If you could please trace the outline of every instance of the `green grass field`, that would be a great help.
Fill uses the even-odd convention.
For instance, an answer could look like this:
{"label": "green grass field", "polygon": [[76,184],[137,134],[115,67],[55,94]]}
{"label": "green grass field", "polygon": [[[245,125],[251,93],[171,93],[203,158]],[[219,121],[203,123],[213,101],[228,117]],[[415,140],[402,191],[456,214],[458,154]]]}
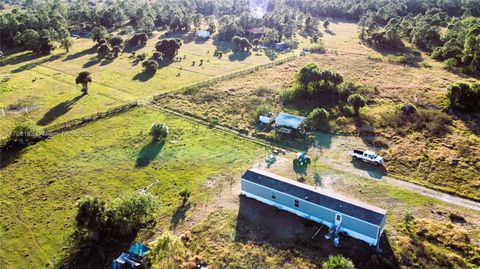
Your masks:
{"label": "green grass field", "polygon": [[[152,77],[145,76],[142,72],[141,62],[136,64],[130,57],[135,50],[136,54],[146,52],[149,58],[153,53],[155,44],[164,33],[157,31],[145,46],[132,51],[128,46],[125,52],[111,62],[104,60],[98,61],[93,40],[81,38],[76,40],[68,53],[61,49],[55,50],[51,55],[41,56],[28,52],[13,53],[2,59],[2,75],[10,75],[11,79],[0,82],[0,137],[5,137],[15,124],[15,120],[25,115],[25,109],[29,110],[28,117],[39,125],[43,126],[89,115],[128,102],[149,97],[208,79],[269,62],[274,59],[280,59],[291,55],[290,53],[280,54],[274,52],[269,58],[263,51],[246,53],[232,53],[230,43],[217,43],[211,39],[204,41],[198,41],[190,34],[178,35],[184,43],[175,61],[166,64]],[[80,86],[75,84],[75,78],[78,73],[86,70],[92,73],[93,83],[90,84],[90,95],[80,98]],[[212,55],[216,48],[225,51],[221,59]],[[127,40],[130,36],[122,36]]]}
{"label": "green grass field", "polygon": [[[170,224],[171,218],[180,202],[179,191],[186,187],[192,190],[192,201],[199,201],[209,190],[205,184],[207,178],[224,174],[237,176],[240,171],[252,165],[264,150],[258,146],[223,133],[211,130],[203,126],[198,126],[177,118],[144,108],[140,108],[118,116],[98,121],[80,129],[53,137],[22,150],[15,159],[0,170],[1,185],[0,202],[1,219],[0,234],[2,268],[40,268],[59,259],[68,238],[72,231],[75,201],[88,194],[111,200],[124,192],[137,190],[157,180],[161,182],[149,190],[157,197],[161,205],[159,213],[162,217],[159,223]],[[165,123],[171,129],[166,145],[151,144],[148,132],[151,125],[154,121]]]}

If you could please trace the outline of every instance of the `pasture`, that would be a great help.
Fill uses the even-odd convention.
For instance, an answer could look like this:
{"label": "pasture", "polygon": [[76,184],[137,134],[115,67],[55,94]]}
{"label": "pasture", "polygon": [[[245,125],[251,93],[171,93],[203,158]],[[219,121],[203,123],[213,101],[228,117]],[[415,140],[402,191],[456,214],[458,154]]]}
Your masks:
{"label": "pasture", "polygon": [[[358,42],[356,23],[336,22],[330,25],[331,33],[324,33],[323,40],[326,50],[326,54],[310,54],[279,66],[221,82],[193,91],[171,93],[157,102],[159,106],[177,110],[252,133],[262,131],[255,128],[256,109],[262,105],[269,105],[274,112],[287,111],[296,114],[306,115],[311,108],[308,103],[300,106],[284,105],[281,100],[281,93],[292,85],[296,72],[307,63],[316,63],[320,68],[339,72],[345,80],[361,84],[372,92],[368,106],[361,109],[361,119],[357,121],[351,117],[338,117],[338,111],[332,113],[331,130],[336,133],[361,135],[367,145],[375,144],[376,150],[386,158],[388,174],[393,176],[432,188],[478,200],[480,196],[480,156],[474,153],[480,151],[479,124],[462,118],[452,118],[452,124],[444,135],[433,136],[426,129],[402,134],[398,132],[399,128],[389,128],[390,115],[403,105],[409,103],[434,111],[439,111],[445,96],[447,86],[458,81],[472,82],[472,78],[462,77],[441,68],[441,64],[433,60],[427,55],[423,53],[413,55],[409,50],[394,54],[370,48]],[[397,55],[407,55],[417,60],[416,64],[405,64],[392,61]],[[430,122],[434,127],[436,122]]]}
{"label": "pasture", "polygon": [[[41,56],[28,52],[7,54],[2,61],[2,81],[0,85],[0,137],[6,137],[16,120],[26,117],[41,127],[96,113],[115,106],[167,92],[195,83],[286,57],[292,53],[278,53],[272,50],[262,50],[245,53],[234,53],[230,42],[219,42],[212,39],[202,40],[195,38],[194,33],[167,36],[181,38],[184,43],[176,57],[171,61],[164,61],[160,64],[161,68],[152,77],[143,73],[141,62],[134,59],[133,55],[146,53],[148,58],[152,56],[156,42],[165,36],[165,32],[155,32],[144,47],[126,47],[119,57],[111,61],[98,59],[94,42],[90,39],[76,38],[68,54],[62,49],[57,49],[47,56]],[[82,71],[92,72],[93,83],[90,83],[90,95],[81,97],[80,85],[75,85],[75,76]],[[216,49],[224,52],[221,58],[212,56]],[[123,38],[127,41],[130,35],[124,35]]]}
{"label": "pasture", "polygon": [[[189,208],[204,206],[206,197],[217,187],[223,185],[227,186],[232,178],[237,178],[240,172],[250,166],[264,153],[264,149],[254,144],[237,139],[229,135],[145,108],[139,108],[111,118],[103,119],[76,130],[58,135],[3,158],[3,163],[0,172],[2,225],[0,231],[2,268],[30,268],[53,267],[56,261],[63,255],[73,228],[76,201],[87,194],[108,199],[114,198],[123,193],[138,190],[157,180],[159,184],[154,185],[149,191],[157,197],[160,204],[157,221],[162,229],[170,227],[175,228],[186,216],[188,208],[181,207],[180,191],[186,187],[192,191]],[[163,122],[168,126],[170,133],[166,143],[153,143],[148,133],[152,122]]]}

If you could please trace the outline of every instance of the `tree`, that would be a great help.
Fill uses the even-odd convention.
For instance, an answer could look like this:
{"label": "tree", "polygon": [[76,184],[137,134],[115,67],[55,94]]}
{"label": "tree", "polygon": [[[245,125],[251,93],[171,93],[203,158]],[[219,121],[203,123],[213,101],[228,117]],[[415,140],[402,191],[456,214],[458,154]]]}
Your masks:
{"label": "tree", "polygon": [[254,46],[255,50],[257,50],[259,45],[260,45],[260,43],[259,39],[253,39],[252,44]]}
{"label": "tree", "polygon": [[245,49],[248,53],[252,47],[252,45],[247,38],[236,36],[235,35],[232,39],[232,42],[235,48],[235,51],[245,51]]}
{"label": "tree", "polygon": [[129,41],[131,45],[136,46],[140,45],[144,45],[146,44],[148,39],[148,35],[145,33],[136,33]]}
{"label": "tree", "polygon": [[351,260],[340,255],[336,256],[329,256],[328,260],[323,263],[321,268],[324,269],[355,269],[355,268]]}
{"label": "tree", "polygon": [[185,204],[189,198],[191,194],[191,191],[188,189],[183,189],[179,194],[182,199],[182,204]]}
{"label": "tree", "polygon": [[32,29],[28,29],[22,32],[23,33],[17,32],[17,33],[15,37],[15,40],[22,45],[25,49],[34,51],[38,51],[39,46],[40,42],[40,36],[37,31],[36,31]]}
{"label": "tree", "polygon": [[128,235],[140,228],[140,225],[153,221],[153,215],[157,206],[154,196],[148,193],[140,194],[137,192],[133,192],[121,196],[112,202],[109,207],[106,214],[108,219],[108,223],[115,229],[112,231],[121,235]]}
{"label": "tree", "polygon": [[153,60],[147,60],[142,63],[143,70],[144,68],[144,73],[151,75],[154,75],[159,67],[157,61]]}
{"label": "tree", "polygon": [[150,132],[152,139],[157,141],[159,140],[164,141],[168,135],[169,131],[168,132],[168,128],[165,124],[161,123],[154,123],[151,127]]}
{"label": "tree", "polygon": [[105,27],[101,26],[97,27],[95,27],[92,29],[91,36],[93,41],[96,42],[97,42],[102,39],[106,39],[106,38],[108,35],[108,33]]}
{"label": "tree", "polygon": [[460,111],[467,112],[480,112],[480,82],[477,82],[470,85],[466,83],[461,82],[449,86],[447,89],[447,95],[449,102],[451,108],[456,109]]}
{"label": "tree", "polygon": [[162,39],[156,43],[155,47],[157,51],[161,52],[167,58],[172,59],[176,54],[177,56],[178,51],[182,45],[182,43],[180,39],[176,38],[175,39],[171,38],[173,39]]}
{"label": "tree", "polygon": [[123,47],[124,43],[124,41],[120,36],[116,36],[112,38],[109,41],[110,46],[115,47],[115,46],[122,47]]}
{"label": "tree", "polygon": [[158,62],[159,62],[163,60],[163,54],[161,52],[157,51],[156,51],[154,52],[153,53],[152,58]]}
{"label": "tree", "polygon": [[358,94],[353,94],[348,97],[348,103],[350,103],[354,109],[355,115],[358,116],[359,114],[359,109],[364,106],[365,106],[366,103],[364,97]]}
{"label": "tree", "polygon": [[77,76],[75,82],[77,84],[82,84],[82,91],[84,94],[88,94],[88,83],[92,82],[92,80],[91,73],[87,71],[81,71]]}
{"label": "tree", "polygon": [[77,210],[77,214],[75,218],[76,224],[77,229],[82,230],[90,234],[93,238],[97,239],[99,235],[99,231],[102,229],[105,222],[105,202],[95,197],[87,196],[81,200],[76,204]]}
{"label": "tree", "polygon": [[329,19],[326,19],[323,24],[324,29],[327,31],[330,24],[330,23]]}
{"label": "tree", "polygon": [[117,46],[115,46],[112,48],[112,52],[114,56],[114,57],[118,57],[118,54],[122,51],[121,47]]}
{"label": "tree", "polygon": [[309,113],[308,117],[308,121],[311,126],[316,128],[319,129],[328,127],[329,113],[325,109],[321,108],[317,108],[315,109]]}
{"label": "tree", "polygon": [[65,49],[68,54],[70,48],[73,44],[73,42],[71,38],[67,37],[67,38],[62,39],[60,42],[61,47]]}
{"label": "tree", "polygon": [[97,52],[98,56],[100,59],[105,57],[108,54],[109,50],[109,46],[107,44],[103,44],[101,45],[97,48]]}
{"label": "tree", "polygon": [[137,24],[139,29],[147,33],[151,33],[155,25],[153,20],[150,16],[146,15],[142,16],[144,17],[141,17]]}

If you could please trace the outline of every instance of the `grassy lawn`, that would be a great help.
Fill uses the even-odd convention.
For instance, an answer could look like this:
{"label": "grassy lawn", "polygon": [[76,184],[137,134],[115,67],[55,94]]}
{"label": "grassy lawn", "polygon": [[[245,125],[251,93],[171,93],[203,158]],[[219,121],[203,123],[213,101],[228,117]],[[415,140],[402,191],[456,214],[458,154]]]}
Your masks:
{"label": "grassy lawn", "polygon": [[[159,223],[166,226],[175,224],[180,220],[172,218],[181,202],[178,193],[184,188],[189,188],[193,191],[191,200],[194,206],[197,201],[203,201],[210,189],[206,184],[207,178],[214,179],[219,175],[229,175],[237,178],[240,172],[251,165],[265,151],[256,145],[236,139],[232,136],[211,130],[203,126],[197,126],[180,119],[144,108],[139,108],[118,116],[98,121],[77,130],[53,137],[23,150],[15,156],[5,156],[13,159],[0,169],[1,186],[0,197],[0,209],[2,213],[0,231],[0,239],[2,246],[0,253],[3,268],[41,268],[47,264],[51,267],[62,254],[67,240],[72,231],[75,201],[87,194],[112,199],[125,192],[140,189],[158,179],[160,183],[149,189],[160,201]],[[164,145],[150,144],[149,128],[154,121],[166,123],[170,130],[168,140]]]}
{"label": "grassy lawn", "polygon": [[[269,58],[263,51],[247,53],[233,53],[229,42],[217,44],[213,39],[197,41],[192,33],[175,36],[182,39],[184,43],[176,59],[172,62],[162,64],[162,68],[152,77],[143,74],[141,63],[135,63],[131,57],[133,51],[137,54],[145,52],[150,57],[154,50],[155,43],[163,36],[164,32],[155,32],[154,36],[147,42],[146,46],[133,49],[127,48],[125,52],[111,62],[104,60],[98,61],[93,40],[81,38],[76,39],[69,53],[61,49],[57,49],[47,56],[41,56],[27,52],[7,54],[2,61],[2,75],[10,74],[11,79],[0,82],[0,137],[5,137],[14,125],[16,120],[25,114],[25,107],[29,110],[28,117],[36,123],[46,116],[52,119],[41,121],[39,125],[45,125],[56,123],[106,110],[114,106],[177,89],[181,87],[235,71],[270,62],[274,59],[280,59],[292,55],[288,53],[280,54],[274,52]],[[75,84],[75,78],[78,73],[86,70],[92,73],[93,82],[90,86],[90,96],[72,102],[80,93],[80,86]],[[225,51],[221,59],[212,56],[216,48]],[[130,36],[122,36],[126,41]]]}

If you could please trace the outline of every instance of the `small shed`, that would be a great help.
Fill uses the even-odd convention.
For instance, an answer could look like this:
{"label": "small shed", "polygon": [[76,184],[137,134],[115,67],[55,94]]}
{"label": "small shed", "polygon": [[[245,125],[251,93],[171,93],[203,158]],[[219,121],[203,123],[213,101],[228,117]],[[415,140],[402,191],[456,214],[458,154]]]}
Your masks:
{"label": "small shed", "polygon": [[269,125],[270,124],[275,120],[274,114],[271,112],[267,113],[263,115],[260,115],[259,117],[259,121],[260,123]]}
{"label": "small shed", "polygon": [[352,237],[366,242],[371,245],[377,245],[383,232],[386,219],[386,210],[334,193],[323,191],[302,183],[256,168],[248,169],[242,176],[241,181],[241,194],[277,208],[293,213],[301,217],[306,218],[335,229]]}
{"label": "small shed", "polygon": [[204,30],[197,30],[196,34],[198,37],[205,38],[209,38],[211,35],[210,31]]}
{"label": "small shed", "polygon": [[275,119],[275,126],[278,128],[287,128],[295,130],[302,128],[307,119],[306,117],[298,116],[286,113],[281,112]]}

